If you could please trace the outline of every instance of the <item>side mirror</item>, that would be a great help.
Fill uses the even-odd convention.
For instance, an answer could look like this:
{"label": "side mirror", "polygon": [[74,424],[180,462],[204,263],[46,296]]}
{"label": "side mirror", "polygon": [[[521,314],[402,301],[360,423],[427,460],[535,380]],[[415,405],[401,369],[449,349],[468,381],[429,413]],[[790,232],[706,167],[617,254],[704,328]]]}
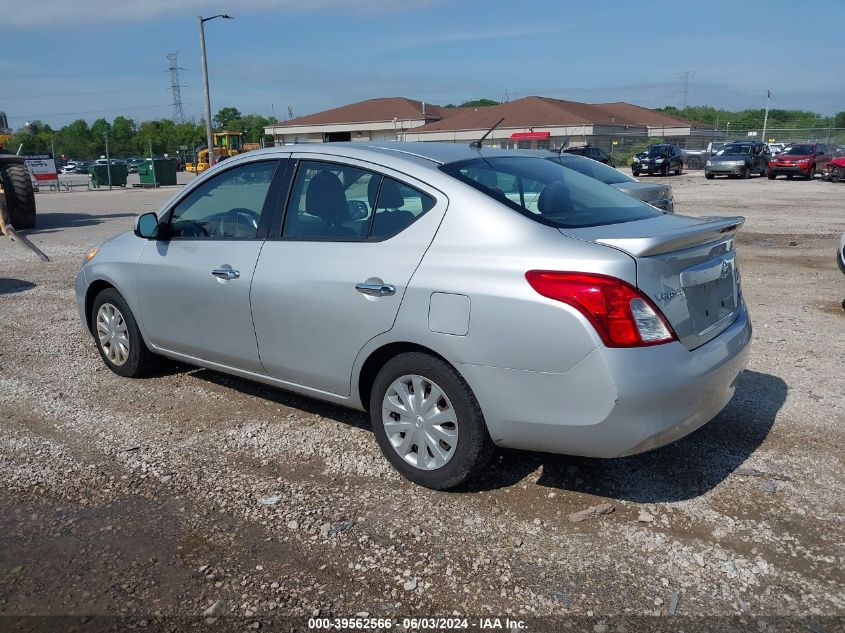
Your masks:
{"label": "side mirror", "polygon": [[152,240],[158,238],[159,232],[158,218],[156,213],[144,213],[137,219],[134,232],[136,236],[146,239]]}

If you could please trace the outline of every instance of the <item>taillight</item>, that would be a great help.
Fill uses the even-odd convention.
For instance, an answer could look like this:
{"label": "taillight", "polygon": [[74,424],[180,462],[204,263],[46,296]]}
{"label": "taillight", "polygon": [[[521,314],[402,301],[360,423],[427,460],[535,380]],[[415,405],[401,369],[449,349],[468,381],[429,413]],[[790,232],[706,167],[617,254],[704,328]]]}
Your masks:
{"label": "taillight", "polygon": [[591,323],[607,347],[634,347],[660,344],[676,340],[676,336],[655,305],[635,287],[619,279],[609,276],[595,274],[533,270],[526,273],[526,279],[533,289],[543,296],[566,303],[579,310]]}

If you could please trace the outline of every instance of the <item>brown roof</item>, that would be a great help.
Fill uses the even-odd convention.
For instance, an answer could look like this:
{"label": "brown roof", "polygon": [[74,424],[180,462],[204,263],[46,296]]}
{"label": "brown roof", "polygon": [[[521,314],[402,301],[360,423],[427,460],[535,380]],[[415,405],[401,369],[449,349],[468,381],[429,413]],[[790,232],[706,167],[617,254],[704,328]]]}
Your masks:
{"label": "brown roof", "polygon": [[371,99],[276,123],[277,127],[305,125],[315,125],[382,121],[425,119],[441,119],[441,111],[445,109],[438,106],[425,103],[425,115],[422,114],[423,108],[423,102],[401,97]]}
{"label": "brown roof", "polygon": [[614,103],[595,104],[591,107],[604,111],[613,118],[616,125],[633,125],[653,127],[683,127],[690,126],[695,127],[701,124],[672,117],[663,113],[626,102],[612,102]]}
{"label": "brown roof", "polygon": [[519,128],[537,126],[579,125],[593,123],[610,123],[611,115],[586,104],[536,96],[532,96],[493,106],[473,108],[461,108],[461,112],[413,129],[412,132],[425,132],[450,131],[488,128],[504,117],[501,126],[505,128]]}

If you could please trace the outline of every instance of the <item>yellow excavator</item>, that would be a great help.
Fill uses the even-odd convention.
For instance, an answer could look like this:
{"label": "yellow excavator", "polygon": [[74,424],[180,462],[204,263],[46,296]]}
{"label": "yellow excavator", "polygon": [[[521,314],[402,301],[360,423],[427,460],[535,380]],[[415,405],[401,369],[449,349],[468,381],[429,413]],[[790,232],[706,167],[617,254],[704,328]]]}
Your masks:
{"label": "yellow excavator", "polygon": [[[222,131],[213,133],[213,154],[217,162],[226,158],[237,155],[243,151],[243,134],[239,132],[234,132]],[[186,171],[196,173],[200,173],[209,168],[209,152],[207,147],[203,146],[196,151],[196,165],[192,162],[187,162],[185,166]]]}

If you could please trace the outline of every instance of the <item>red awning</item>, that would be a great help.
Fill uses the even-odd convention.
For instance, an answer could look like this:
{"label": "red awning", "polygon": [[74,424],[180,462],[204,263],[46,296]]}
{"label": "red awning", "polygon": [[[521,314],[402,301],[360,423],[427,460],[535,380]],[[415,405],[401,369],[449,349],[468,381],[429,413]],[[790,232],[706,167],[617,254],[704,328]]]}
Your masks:
{"label": "red awning", "polygon": [[550,136],[550,132],[546,131],[544,132],[515,132],[509,137],[513,140],[539,140],[548,139]]}

